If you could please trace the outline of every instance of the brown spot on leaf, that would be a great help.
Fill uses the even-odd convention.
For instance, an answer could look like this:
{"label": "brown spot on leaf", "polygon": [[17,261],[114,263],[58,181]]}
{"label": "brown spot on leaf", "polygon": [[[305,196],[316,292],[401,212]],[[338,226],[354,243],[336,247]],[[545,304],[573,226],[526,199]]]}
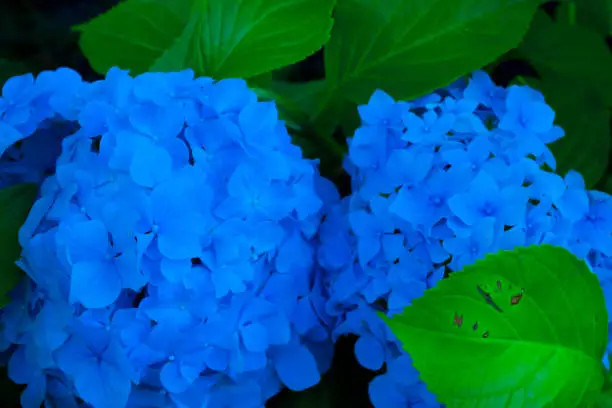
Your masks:
{"label": "brown spot on leaf", "polygon": [[475,332],[478,328],[478,322],[477,322],[475,323],[474,323],[473,327],[472,327]]}
{"label": "brown spot on leaf", "polygon": [[487,331],[483,333],[482,337],[484,338],[488,338],[489,336],[489,332]]}
{"label": "brown spot on leaf", "polygon": [[454,324],[459,328],[462,326],[463,322],[463,316],[461,315],[455,314],[454,320]]}
{"label": "brown spot on leaf", "polygon": [[524,291],[524,289],[522,289],[520,293],[511,297],[511,305],[517,305],[521,301]]}

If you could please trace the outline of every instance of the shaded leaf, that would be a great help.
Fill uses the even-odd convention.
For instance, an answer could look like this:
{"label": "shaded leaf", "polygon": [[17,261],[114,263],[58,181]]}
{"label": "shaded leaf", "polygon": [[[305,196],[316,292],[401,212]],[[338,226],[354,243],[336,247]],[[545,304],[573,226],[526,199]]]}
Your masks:
{"label": "shaded leaf", "polygon": [[581,25],[595,31],[601,35],[606,36],[612,34],[612,0],[565,0],[558,8],[556,12],[556,20],[564,21]]}
{"label": "shaded leaf", "polygon": [[161,0],[127,0],[115,8],[78,28],[82,33],[80,45],[93,67],[99,72],[105,73],[113,65],[130,69],[135,73],[147,71],[176,71],[191,67],[197,74],[218,78],[237,77],[245,78],[255,76],[298,61],[317,51],[327,41],[332,24],[331,13],[335,0],[178,0],[173,2]]}
{"label": "shaded leaf", "polygon": [[540,0],[339,0],[334,15],[336,21],[325,54],[327,78],[345,94],[358,103],[364,102],[376,88],[382,89],[398,99],[412,99],[447,85],[457,78],[485,65],[517,45],[527,29]]}
{"label": "shaded leaf", "polygon": [[15,265],[15,261],[19,258],[20,252],[20,246],[18,240],[18,231],[25,220],[35,199],[38,188],[36,185],[28,184],[21,184],[10,187],[0,189],[0,272],[0,306],[4,306],[9,301],[7,294],[19,281],[24,273]]}
{"label": "shaded leaf", "polygon": [[93,69],[104,75],[113,66],[131,70],[132,74],[139,74],[147,71],[154,61],[160,57],[167,49],[171,47],[184,30],[190,20],[190,11],[194,0],[179,0],[175,1],[157,0],[129,0],[123,2],[88,22],[75,27],[81,34],[79,41],[79,45]]}
{"label": "shaded leaf", "polygon": [[594,187],[605,173],[608,166],[610,151],[610,112],[598,97],[597,93],[594,89],[586,87],[581,82],[573,82],[572,78],[565,76],[548,75],[539,82],[541,91],[545,95],[546,101],[556,112],[556,118],[555,123],[561,126],[565,132],[565,136],[550,145],[552,151],[557,161],[557,172],[562,175],[573,169],[581,173],[585,180],[588,189]]}
{"label": "shaded leaf", "polygon": [[612,106],[612,55],[604,39],[594,31],[587,27],[578,25],[571,25],[566,21],[554,21],[544,12],[540,10],[535,17],[531,27],[518,49],[519,53],[535,68],[541,78],[545,78],[551,75],[564,77],[569,84],[578,83],[580,87],[592,89],[594,95],[600,98],[608,106]]}

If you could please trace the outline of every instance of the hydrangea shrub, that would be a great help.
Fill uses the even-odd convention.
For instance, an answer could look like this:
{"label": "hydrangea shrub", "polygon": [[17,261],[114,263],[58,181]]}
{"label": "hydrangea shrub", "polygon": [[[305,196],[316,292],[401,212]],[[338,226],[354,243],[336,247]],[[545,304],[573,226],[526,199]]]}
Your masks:
{"label": "hydrangea shrub", "polygon": [[148,73],[135,77],[115,68],[103,80],[89,84],[68,68],[9,79],[2,92],[2,184],[8,186],[23,182],[40,184],[39,196],[18,236],[23,250],[19,265],[29,276],[12,292],[13,302],[2,311],[2,340],[12,380],[27,385],[21,404],[36,407],[42,402],[77,407],[83,402],[96,407],[198,406],[205,400],[209,407],[261,406],[284,387],[300,391],[317,383],[330,364],[334,340],[345,334],[359,335],[354,351],[359,363],[370,370],[386,369],[370,385],[370,400],[375,407],[440,407],[391,331],[377,315],[377,309],[397,314],[446,275],[500,249],[546,243],[564,247],[587,261],[607,293],[611,260],[611,200],[607,194],[587,190],[579,173],[571,172],[562,177],[554,173],[555,159],[546,145],[564,136],[542,94],[526,86],[499,87],[482,71],[413,102],[397,102],[380,90],[359,111],[362,123],[350,140],[344,168],[351,177],[352,194],[340,200],[333,184],[319,175],[315,162],[304,159],[287,132],[273,102],[260,102],[241,79],[216,81],[186,71],[167,74]]}
{"label": "hydrangea shrub", "polygon": [[[560,321],[560,308],[547,317],[565,328],[587,332],[576,342],[590,345],[591,386],[550,372],[534,377],[559,389],[594,391],[605,375],[604,391],[612,395],[608,357],[604,355],[602,374],[598,367],[608,327],[602,295],[609,304],[612,266],[612,198],[592,186],[612,191],[609,165],[612,94],[610,88],[609,10],[596,2],[543,2],[539,0],[305,0],[267,1],[123,0],[106,11],[78,7],[66,15],[56,6],[27,5],[6,13],[5,31],[31,20],[38,26],[19,29],[8,49],[56,70],[13,77],[3,84],[0,107],[0,296],[25,273],[7,305],[0,303],[0,365],[7,366],[10,379],[23,386],[23,407],[242,408],[312,406],[360,405],[387,408],[461,406],[466,394],[476,406],[496,384],[452,380],[454,354],[464,353],[460,340],[432,356],[429,344],[388,323],[401,320],[410,329],[424,314],[418,305],[436,305],[435,293],[455,291],[472,266],[493,283],[484,255],[511,258],[505,250],[527,251],[553,247],[580,264],[598,296],[574,293],[594,301],[573,313],[573,321]],[[363,368],[377,373],[368,390],[351,389],[352,401],[339,394],[338,360],[320,388],[305,394],[329,369],[338,339],[347,335],[357,339],[352,353]],[[530,401],[574,398],[541,386]],[[15,74],[13,63],[6,54],[0,58],[0,82]],[[575,289],[557,274],[557,294]],[[480,67],[487,67],[500,82],[517,81],[519,85],[499,86]],[[502,377],[514,368],[490,360]],[[49,12],[59,18],[51,25],[44,21]],[[440,363],[447,370],[427,370]]]}
{"label": "hydrangea shrub", "polygon": [[12,293],[13,301],[2,312],[1,348],[8,353],[9,375],[14,382],[27,385],[21,400],[23,407],[38,407],[43,403],[63,407],[92,406],[97,408],[144,407],[260,407],[283,388],[302,390],[316,384],[329,365],[333,347],[325,321],[323,291],[314,256],[315,240],[325,205],[338,199],[334,186],[319,175],[315,162],[304,159],[279,119],[274,102],[258,102],[243,80],[214,80],[204,77],[194,78],[193,72],[147,73],[132,78],[126,71],[111,69],[104,80],[87,83],[73,70],[63,69],[9,79],[4,87],[0,107],[3,183],[10,184],[24,181],[40,183],[39,196],[18,236],[24,252],[19,264],[28,276]]}
{"label": "hydrangea shrub", "polygon": [[547,145],[563,137],[563,130],[554,124],[555,113],[546,103],[542,94],[527,86],[515,85],[505,88],[497,86],[486,73],[477,70],[466,83],[458,82],[443,90],[413,102],[396,101],[382,91],[376,91],[367,104],[359,107],[361,125],[350,140],[345,169],[352,177],[352,194],[330,208],[321,229],[318,261],[325,270],[329,294],[326,311],[337,320],[333,332],[334,338],[349,333],[359,335],[355,348],[356,359],[366,368],[376,371],[386,366],[386,371],[371,382],[369,391],[372,403],[376,408],[401,407],[440,407],[434,396],[428,392],[389,328],[375,313],[382,308],[390,314],[399,313],[445,276],[493,252],[531,245],[550,244],[563,247],[585,260],[599,278],[608,302],[612,299],[610,291],[612,264],[612,197],[599,191],[587,190],[580,174],[572,171],[562,177],[554,173],[555,159]]}

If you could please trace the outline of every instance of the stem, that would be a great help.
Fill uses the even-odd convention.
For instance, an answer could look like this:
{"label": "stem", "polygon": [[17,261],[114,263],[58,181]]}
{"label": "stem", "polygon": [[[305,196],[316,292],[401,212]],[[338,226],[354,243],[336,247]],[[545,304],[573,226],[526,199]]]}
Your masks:
{"label": "stem", "polygon": [[569,25],[572,26],[576,25],[576,4],[573,0],[568,3],[568,15]]}

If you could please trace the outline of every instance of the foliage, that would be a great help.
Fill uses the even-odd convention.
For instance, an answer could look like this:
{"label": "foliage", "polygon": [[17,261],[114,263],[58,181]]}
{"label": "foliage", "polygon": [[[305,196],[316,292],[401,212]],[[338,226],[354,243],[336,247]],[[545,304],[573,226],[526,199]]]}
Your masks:
{"label": "foliage", "polygon": [[[327,41],[332,24],[331,15],[335,0],[288,0],[284,1],[266,0],[228,2],[224,0],[181,0],[170,2],[158,0],[129,0],[91,21],[77,28],[82,32],[80,45],[97,72],[104,73],[113,66],[132,70],[135,74],[150,71],[178,71],[191,67],[197,74],[221,78],[237,77],[246,78],[267,72],[296,62],[312,54]],[[123,60],[117,61],[117,55],[121,55]]]}
{"label": "foliage", "polygon": [[0,189],[0,269],[2,272],[2,277],[0,280],[0,305],[3,306],[9,302],[8,292],[19,282],[23,273],[15,264],[19,257],[20,251],[19,243],[17,238],[19,229],[25,220],[28,212],[35,199],[37,192],[37,186],[32,184],[18,184],[13,186]]}
{"label": "foliage", "polygon": [[[607,314],[603,293],[596,277],[585,263],[562,248],[544,245],[525,248],[489,255],[443,281],[414,302],[401,314],[385,319],[412,358],[423,380],[447,407],[486,405],[491,406],[507,406],[522,400],[536,406],[591,406],[603,387],[602,360],[607,342]],[[449,373],[440,377],[439,372]]]}

